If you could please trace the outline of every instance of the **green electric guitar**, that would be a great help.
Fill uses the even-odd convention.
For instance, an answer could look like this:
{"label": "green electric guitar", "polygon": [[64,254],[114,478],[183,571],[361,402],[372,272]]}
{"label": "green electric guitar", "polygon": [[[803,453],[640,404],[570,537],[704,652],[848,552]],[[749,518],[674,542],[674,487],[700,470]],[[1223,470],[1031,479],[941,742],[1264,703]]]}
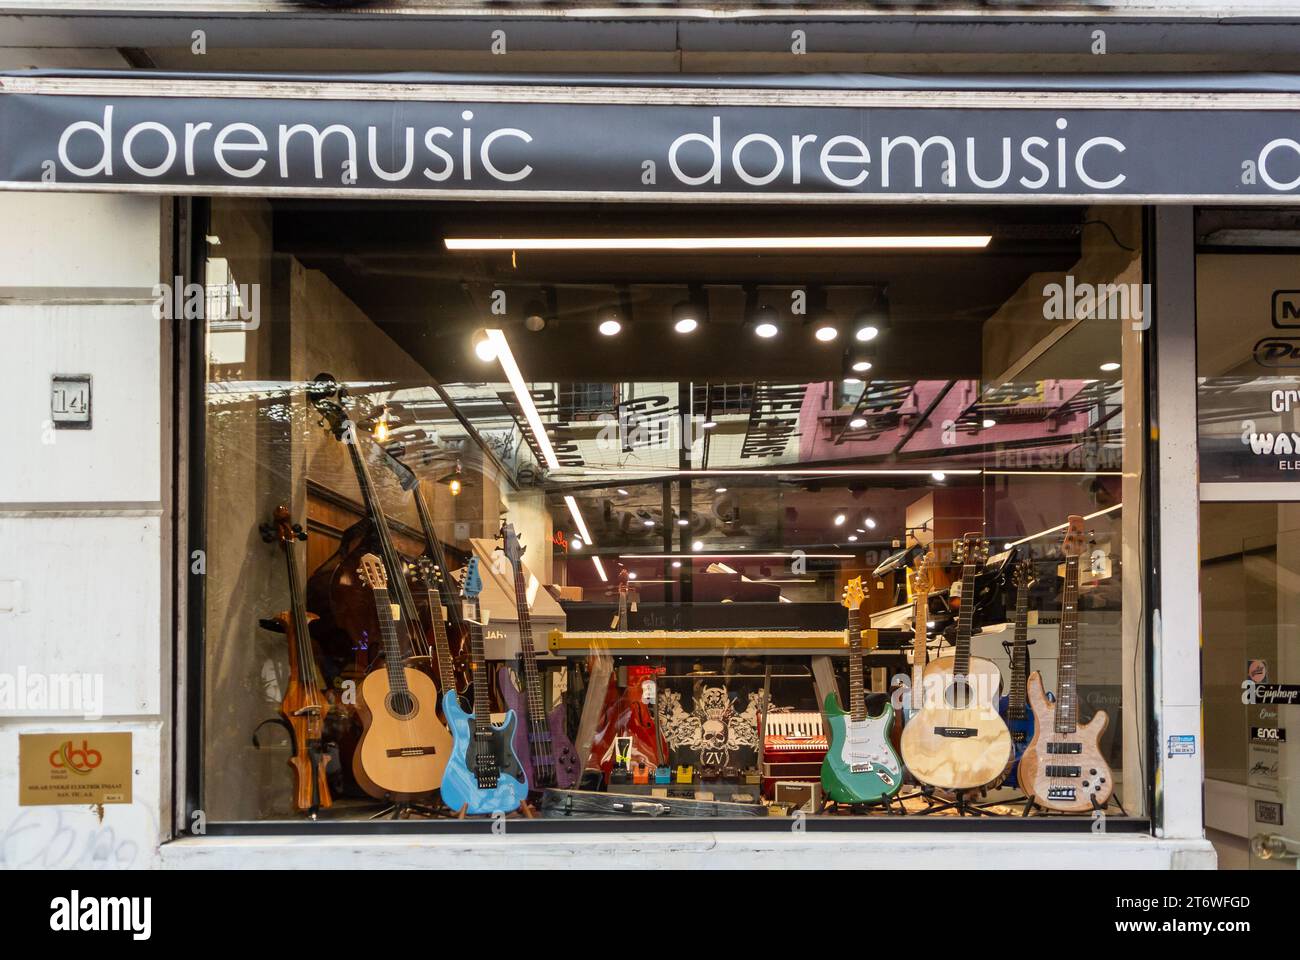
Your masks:
{"label": "green electric guitar", "polygon": [[903,767],[889,740],[894,711],[887,702],[881,715],[871,716],[867,711],[863,677],[862,638],[859,611],[863,598],[861,577],[846,583],[843,600],[848,612],[850,711],[843,711],[836,692],[828,693],[824,704],[829,734],[829,747],[821,769],[821,782],[828,798],[842,804],[872,803],[890,798],[900,790],[903,782]]}

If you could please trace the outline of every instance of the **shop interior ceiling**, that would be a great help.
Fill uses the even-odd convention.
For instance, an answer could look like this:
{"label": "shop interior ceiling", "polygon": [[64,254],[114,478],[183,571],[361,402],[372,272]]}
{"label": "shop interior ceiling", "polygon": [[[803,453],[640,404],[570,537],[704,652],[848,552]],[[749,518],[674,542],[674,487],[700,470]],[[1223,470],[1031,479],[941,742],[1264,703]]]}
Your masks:
{"label": "shop interior ceiling", "polygon": [[[982,380],[984,323],[1032,276],[1061,276],[1078,261],[1088,214],[1078,207],[875,207],[863,211],[804,206],[794,211],[765,207],[548,206],[541,204],[312,203],[276,200],[275,250],[324,273],[455,398],[460,427],[496,437],[512,420],[471,346],[477,328],[504,327],[526,380],[556,384],[691,384],[695,390],[670,399],[697,407],[709,398],[702,384],[726,385],[713,394],[719,412],[736,414],[710,437],[706,468],[749,467],[756,462],[739,456],[755,385],[837,383],[845,376],[844,343],[853,314],[887,296],[889,322],[867,390],[847,408],[833,398],[823,427],[835,442],[827,460],[863,458],[866,442],[899,427],[892,390],[917,394],[923,407],[956,397],[964,382]],[[672,532],[690,537],[710,531],[749,540],[761,529],[776,536],[807,525],[798,540],[817,543],[833,524],[790,499],[736,477],[727,493],[715,493],[719,483],[694,484],[690,510],[675,502],[665,512],[657,483],[619,494],[616,481],[568,477],[564,484],[601,515],[602,535],[624,542],[659,542],[679,515],[690,525]],[[828,235],[869,234],[992,234],[988,250],[888,252],[836,251],[660,254],[620,251],[548,252],[450,252],[446,237],[653,237],[661,235]],[[1026,375],[1032,379],[1075,376],[1115,347],[1113,324],[1077,326]],[[836,344],[819,343],[789,308],[794,288],[822,294],[845,328]],[[898,477],[881,486],[897,490],[897,503],[872,499],[873,518],[896,528],[905,505],[928,477]],[[444,439],[460,431],[442,402],[426,392],[407,413]],[[672,331],[672,307],[692,296],[708,304],[705,324],[687,339]],[[759,340],[745,324],[756,303],[772,304],[780,313],[784,328],[776,342]],[[470,441],[435,456],[435,472],[481,458]],[[625,326],[619,337],[600,337],[595,328],[603,307],[621,308]],[[998,402],[987,386],[963,400],[962,419],[979,418],[979,403]],[[640,458],[644,467],[677,468],[680,454],[672,449]],[[904,443],[871,450],[870,459],[906,459]],[[542,305],[546,328],[525,330],[524,316]],[[494,290],[506,292],[506,316],[491,313]],[[727,522],[744,496],[746,524]],[[1027,406],[1028,415],[1046,419],[1056,407]],[[867,427],[848,427],[860,415]]]}

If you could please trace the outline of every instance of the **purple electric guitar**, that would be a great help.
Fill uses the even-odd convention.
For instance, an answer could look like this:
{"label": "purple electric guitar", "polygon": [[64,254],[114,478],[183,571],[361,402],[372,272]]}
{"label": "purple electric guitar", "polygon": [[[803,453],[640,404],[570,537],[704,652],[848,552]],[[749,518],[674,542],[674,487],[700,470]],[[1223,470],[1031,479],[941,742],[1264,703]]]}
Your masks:
{"label": "purple electric guitar", "polygon": [[543,694],[532,637],[526,585],[522,571],[521,559],[524,551],[511,523],[503,523],[501,533],[505,554],[512,568],[520,639],[523,691],[515,687],[509,667],[501,667],[498,672],[498,685],[504,704],[523,721],[516,728],[513,747],[527,773],[529,785],[535,790],[551,787],[567,789],[577,784],[582,769],[575,748],[566,731],[564,704],[557,704],[549,714],[545,714]]}

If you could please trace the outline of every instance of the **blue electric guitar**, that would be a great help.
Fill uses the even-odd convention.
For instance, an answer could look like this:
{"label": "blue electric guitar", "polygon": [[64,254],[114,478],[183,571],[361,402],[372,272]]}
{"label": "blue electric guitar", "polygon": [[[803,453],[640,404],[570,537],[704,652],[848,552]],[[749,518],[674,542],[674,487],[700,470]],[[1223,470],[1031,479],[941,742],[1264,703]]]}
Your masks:
{"label": "blue electric guitar", "polygon": [[444,714],[452,732],[453,746],[441,785],[442,800],[451,810],[472,814],[504,813],[516,810],[527,796],[528,786],[526,775],[512,745],[517,719],[511,710],[500,725],[493,725],[490,718],[489,687],[485,658],[482,619],[478,599],[482,586],[476,557],[467,562],[463,584],[464,594],[474,605],[473,617],[469,619],[470,662],[474,702],[474,714],[465,714],[453,686],[443,696]]}
{"label": "blue electric guitar", "polygon": [[1003,786],[1018,787],[1016,775],[1021,757],[1032,739],[1035,725],[1032,712],[1027,708],[1027,681],[1029,660],[1027,630],[1029,590],[1035,580],[1032,561],[1026,559],[1018,563],[1012,576],[1016,589],[1016,615],[1014,627],[1014,638],[1010,653],[1010,682],[1008,695],[1000,699],[999,710],[1011,734],[1013,753],[1008,775],[1002,782]]}

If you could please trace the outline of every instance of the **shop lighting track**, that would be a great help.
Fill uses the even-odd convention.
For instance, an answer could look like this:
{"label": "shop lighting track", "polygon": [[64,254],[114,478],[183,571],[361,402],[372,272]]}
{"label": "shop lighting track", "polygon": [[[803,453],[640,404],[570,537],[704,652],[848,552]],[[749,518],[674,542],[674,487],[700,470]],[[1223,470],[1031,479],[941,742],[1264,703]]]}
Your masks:
{"label": "shop lighting track", "polygon": [[914,236],[894,235],[890,236],[795,236],[773,237],[596,237],[574,238],[446,238],[444,242],[448,251],[547,251],[562,252],[585,251],[690,251],[713,250],[876,249],[984,249],[991,243],[992,235],[926,235]]}

